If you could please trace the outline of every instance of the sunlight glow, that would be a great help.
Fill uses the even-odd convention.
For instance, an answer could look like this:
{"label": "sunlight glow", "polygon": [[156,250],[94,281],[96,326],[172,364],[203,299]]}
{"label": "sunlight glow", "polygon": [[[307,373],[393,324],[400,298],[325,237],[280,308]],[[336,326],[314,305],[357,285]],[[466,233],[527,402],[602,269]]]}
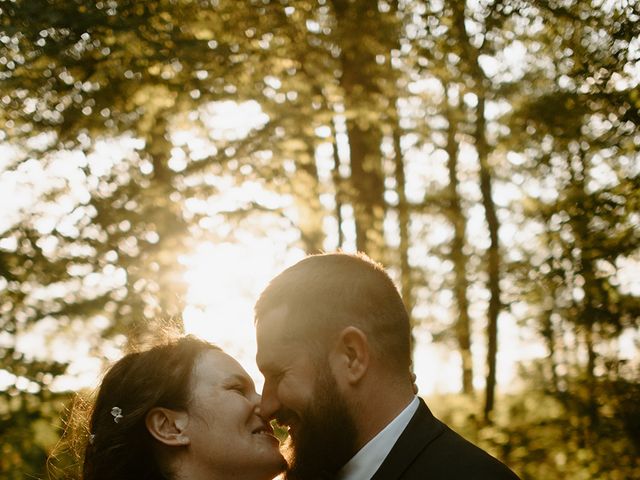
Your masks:
{"label": "sunlight glow", "polygon": [[189,286],[186,299],[188,304],[183,313],[183,318],[186,332],[215,343],[238,360],[259,385],[263,382],[255,364],[256,347],[253,320],[253,306],[260,293],[275,275],[304,256],[304,251],[297,249],[287,250],[285,242],[278,242],[266,237],[252,239],[246,243],[204,243],[195,249],[193,254],[183,257],[181,261],[187,268],[185,279]]}
{"label": "sunlight glow", "polygon": [[[291,196],[271,191],[261,182],[246,178],[239,184],[235,177],[205,172],[203,181],[220,195],[185,199],[186,212],[202,216],[198,226],[227,241],[199,244],[192,253],[180,257],[188,287],[183,318],[186,332],[216,343],[243,365],[261,389],[262,378],[255,365],[256,349],[252,307],[270,279],[305,255],[297,246],[298,234],[286,218],[296,215]],[[9,167],[22,153],[0,143],[0,203],[5,206],[0,221],[0,234],[10,228],[28,211],[34,215],[33,226],[43,237],[38,245],[46,255],[55,256],[59,248],[54,236],[44,237],[55,229],[69,237],[77,237],[76,218],[89,212],[80,206],[88,202],[91,187],[108,197],[109,176],[128,175],[129,166],[125,159],[136,155],[135,151],[144,148],[144,140],[125,136],[96,142],[91,153],[64,151],[42,162],[28,158],[15,169]],[[52,391],[75,390],[95,383],[103,364],[91,347],[94,333],[105,327],[102,316],[94,328],[85,330],[81,321],[68,327],[63,335],[54,319],[39,321],[34,328],[16,335],[15,348],[34,357],[71,363],[68,371],[51,384]],[[195,161],[217,154],[227,141],[245,137],[251,130],[263,127],[270,120],[257,102],[211,102],[199,110],[207,135],[189,128],[178,129],[172,134],[171,167],[178,172],[186,168],[188,158]],[[456,348],[435,342],[427,325],[416,327],[415,370],[421,395],[448,392],[460,389],[460,361]],[[515,387],[517,362],[546,356],[546,350],[533,334],[518,327],[514,318],[503,312],[499,322],[498,384],[507,390]],[[432,147],[418,148],[408,136],[406,142],[407,198],[421,203],[428,191],[447,185],[446,151]],[[452,269],[451,263],[414,246],[410,250],[411,264],[424,267],[433,274],[425,279],[434,295],[413,313],[423,319],[450,319],[453,300],[451,291],[443,286],[442,280]],[[97,290],[126,284],[125,271],[121,268],[85,276],[85,281],[64,285],[52,284],[31,293],[36,301],[64,295],[64,288]],[[237,227],[224,213],[250,208],[252,204],[286,213],[274,224],[259,216],[252,218],[252,232]],[[615,276],[624,294],[640,296],[638,277],[639,257],[617,259]],[[470,198],[479,198],[475,168],[477,157],[464,143],[460,146],[461,190]],[[555,175],[541,181],[529,180],[522,186],[526,194],[546,202],[555,202],[559,189]],[[468,209],[468,233],[471,245],[487,248],[477,240],[486,240],[482,208]],[[342,175],[349,176],[345,116],[336,115],[334,125]],[[344,251],[355,251],[355,227],[352,207],[347,203],[341,207]],[[327,142],[317,149],[319,178],[328,185],[332,180],[333,147]],[[525,243],[540,232],[519,228],[506,221],[501,228],[501,239],[508,244]],[[423,237],[428,245],[447,244],[453,232],[447,224],[439,223],[437,227],[411,233]],[[486,350],[479,331],[474,342],[475,387],[483,388]],[[513,185],[496,183],[495,194],[498,205],[506,206],[517,199],[519,190]],[[120,357],[127,338],[119,336],[101,346],[101,354],[110,362]],[[616,177],[603,161],[594,168],[595,188],[615,184]],[[620,339],[620,349],[626,358],[632,358],[637,348],[637,331],[628,332]],[[426,80],[412,83],[409,90],[416,94],[438,94],[439,83]],[[337,224],[334,217],[327,217],[325,247],[329,252],[336,246]],[[26,391],[34,386],[0,368],[0,390],[18,381]],[[400,244],[394,216],[384,224],[390,246]],[[55,189],[66,189],[56,202],[38,201],[44,194]],[[320,198],[325,209],[335,210],[335,196],[325,191]],[[11,252],[18,248],[14,237],[0,238],[0,248]],[[319,138],[330,138],[333,129],[325,124],[314,131]],[[151,175],[154,166],[146,160],[138,159],[141,173]],[[523,165],[527,158],[511,152],[506,157],[512,164]],[[482,298],[476,300],[474,319],[483,317]],[[270,160],[272,151],[254,152],[255,156]],[[241,174],[251,174],[250,164],[240,166]],[[489,104],[487,116],[503,106]],[[487,56],[485,70],[496,60]],[[289,162],[288,174],[295,170],[294,162]],[[0,293],[7,287],[0,277]],[[1,346],[11,341],[0,336]],[[413,109],[421,107],[406,104],[404,109]]]}

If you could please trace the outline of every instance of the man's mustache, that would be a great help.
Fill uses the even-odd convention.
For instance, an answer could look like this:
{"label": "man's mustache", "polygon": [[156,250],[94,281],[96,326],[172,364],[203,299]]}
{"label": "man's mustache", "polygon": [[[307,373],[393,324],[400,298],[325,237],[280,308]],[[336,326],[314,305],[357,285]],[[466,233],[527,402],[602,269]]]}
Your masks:
{"label": "man's mustache", "polygon": [[276,424],[281,427],[285,427],[290,425],[298,421],[299,417],[292,411],[288,409],[279,409],[273,416],[273,420],[275,420]]}

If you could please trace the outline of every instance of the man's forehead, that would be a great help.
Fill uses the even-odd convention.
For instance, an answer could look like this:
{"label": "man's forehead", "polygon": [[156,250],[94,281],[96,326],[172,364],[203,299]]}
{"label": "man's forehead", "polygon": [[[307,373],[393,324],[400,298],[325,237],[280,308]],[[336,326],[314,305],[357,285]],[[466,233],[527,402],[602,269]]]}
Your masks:
{"label": "man's forehead", "polygon": [[260,369],[277,369],[284,358],[291,354],[299,342],[294,342],[291,333],[291,326],[288,321],[289,308],[284,304],[270,310],[258,320],[256,324],[257,340],[257,353],[256,360]]}
{"label": "man's forehead", "polygon": [[295,342],[288,340],[267,345],[262,348],[258,347],[256,358],[256,363],[260,371],[265,375],[271,375],[278,374],[289,368],[294,364],[298,364],[301,359],[306,358],[303,348],[299,342]]}
{"label": "man's forehead", "polygon": [[268,341],[279,337],[283,337],[285,333],[286,321],[289,314],[289,308],[286,304],[282,304],[269,310],[256,320],[256,328],[258,344],[262,341]]}

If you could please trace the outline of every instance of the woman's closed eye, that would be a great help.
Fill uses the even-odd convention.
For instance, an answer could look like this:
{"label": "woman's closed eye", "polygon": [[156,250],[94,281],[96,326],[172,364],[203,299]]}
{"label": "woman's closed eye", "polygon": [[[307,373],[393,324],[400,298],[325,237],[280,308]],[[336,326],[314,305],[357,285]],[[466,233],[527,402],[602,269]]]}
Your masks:
{"label": "woman's closed eye", "polygon": [[248,387],[246,385],[239,383],[235,383],[228,386],[228,390],[236,392],[244,396],[246,396],[248,391]]}
{"label": "woman's closed eye", "polygon": [[238,376],[233,376],[235,377],[230,378],[225,389],[236,392],[246,397],[248,397],[251,393],[255,391],[253,383],[250,379],[245,379]]}

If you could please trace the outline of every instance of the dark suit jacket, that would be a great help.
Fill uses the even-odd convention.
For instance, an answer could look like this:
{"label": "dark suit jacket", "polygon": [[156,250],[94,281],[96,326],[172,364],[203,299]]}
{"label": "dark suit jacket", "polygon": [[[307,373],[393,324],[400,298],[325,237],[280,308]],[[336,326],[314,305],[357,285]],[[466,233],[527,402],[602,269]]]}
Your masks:
{"label": "dark suit jacket", "polygon": [[420,404],[416,412],[392,449],[389,454],[371,480],[483,480],[518,480],[517,476],[503,464],[487,453],[466,440],[434,417],[422,399],[420,399]]}

